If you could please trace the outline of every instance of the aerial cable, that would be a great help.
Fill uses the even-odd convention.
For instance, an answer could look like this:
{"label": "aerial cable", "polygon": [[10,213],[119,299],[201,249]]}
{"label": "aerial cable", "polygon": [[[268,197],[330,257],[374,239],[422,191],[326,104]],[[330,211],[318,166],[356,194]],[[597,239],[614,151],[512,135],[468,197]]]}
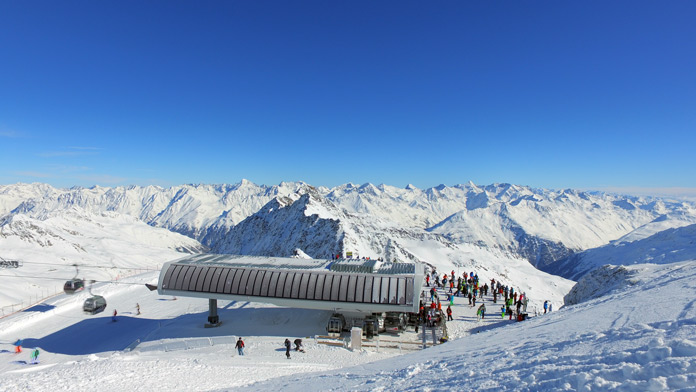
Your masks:
{"label": "aerial cable", "polygon": [[[10,275],[0,274],[0,277],[5,277],[28,278],[35,279],[56,280],[65,281],[65,278],[49,277],[41,276],[19,275]],[[123,282],[119,281],[106,280],[102,281],[98,280],[89,280],[95,283],[109,283],[114,284],[137,285],[143,285],[144,283]]]}

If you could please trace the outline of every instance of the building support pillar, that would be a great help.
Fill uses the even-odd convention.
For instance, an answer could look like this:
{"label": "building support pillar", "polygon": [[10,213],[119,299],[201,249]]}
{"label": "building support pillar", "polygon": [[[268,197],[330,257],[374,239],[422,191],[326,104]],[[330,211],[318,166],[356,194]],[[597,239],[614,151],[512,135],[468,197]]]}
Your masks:
{"label": "building support pillar", "polygon": [[208,323],[205,324],[205,327],[208,328],[217,327],[222,324],[219,320],[219,317],[217,313],[217,299],[209,299],[209,308]]}

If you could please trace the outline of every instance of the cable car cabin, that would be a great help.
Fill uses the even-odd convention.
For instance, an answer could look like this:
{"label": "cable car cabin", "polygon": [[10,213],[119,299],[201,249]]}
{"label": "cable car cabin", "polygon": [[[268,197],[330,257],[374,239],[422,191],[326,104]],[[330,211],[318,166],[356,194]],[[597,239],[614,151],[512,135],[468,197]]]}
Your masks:
{"label": "cable car cabin", "polygon": [[77,291],[84,289],[84,281],[81,279],[72,279],[70,280],[65,282],[64,287],[64,292],[67,294],[72,294]]}
{"label": "cable car cabin", "polygon": [[101,312],[105,310],[107,304],[105,298],[101,296],[96,295],[86,299],[83,305],[83,311],[93,315]]}

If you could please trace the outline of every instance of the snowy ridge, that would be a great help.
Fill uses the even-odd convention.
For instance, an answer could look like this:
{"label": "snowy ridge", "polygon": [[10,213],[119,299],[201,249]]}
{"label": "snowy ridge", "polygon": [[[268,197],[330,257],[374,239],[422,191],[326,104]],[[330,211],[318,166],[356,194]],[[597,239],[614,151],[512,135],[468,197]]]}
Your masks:
{"label": "snowy ridge", "polygon": [[[260,186],[244,180],[234,185],[186,185],[168,188],[150,187],[84,188],[56,189],[44,184],[19,184],[0,187],[0,213],[26,214],[39,220],[48,212],[76,207],[95,213],[111,211],[133,216],[152,226],[165,228],[189,236],[212,248],[224,248],[218,242],[236,225],[262,209],[267,203],[277,198],[298,199],[300,195],[311,193],[315,199],[325,199],[352,219],[346,223],[343,249],[358,251],[367,256],[389,258],[402,256],[396,248],[390,246],[389,233],[381,233],[382,239],[374,241],[362,237],[356,226],[362,217],[367,217],[381,226],[436,234],[455,244],[472,244],[509,253],[513,257],[522,256],[541,268],[568,257],[571,253],[604,245],[662,217],[665,221],[680,225],[696,223],[696,206],[692,203],[567,190],[554,191],[507,184],[480,186],[470,183],[450,187],[443,185],[423,190],[411,186],[401,188],[385,185],[366,184],[359,186],[348,184],[333,188],[313,187],[304,183],[284,183],[274,186]],[[326,215],[332,219],[337,218],[332,206]],[[309,213],[326,218],[318,209]],[[308,208],[325,204],[319,201]],[[288,248],[302,248],[300,243]]]}
{"label": "snowy ridge", "polygon": [[659,264],[665,264],[696,259],[696,225],[692,224],[687,226],[665,229],[667,226],[678,226],[682,222],[670,223],[660,219],[655,224],[647,225],[611,244],[579,253],[557,263],[545,271],[576,280],[594,269],[606,264],[621,265],[628,265],[648,263]]}

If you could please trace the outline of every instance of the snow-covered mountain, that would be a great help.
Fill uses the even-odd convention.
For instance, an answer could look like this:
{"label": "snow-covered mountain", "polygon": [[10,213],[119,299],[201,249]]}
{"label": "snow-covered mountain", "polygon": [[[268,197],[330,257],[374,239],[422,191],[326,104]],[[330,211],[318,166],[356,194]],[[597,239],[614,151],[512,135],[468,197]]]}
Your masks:
{"label": "snow-covered mountain", "polygon": [[605,246],[591,249],[575,254],[555,264],[545,271],[571,279],[576,280],[594,269],[607,264],[618,266],[649,263],[654,264],[665,264],[696,259],[696,224],[679,227],[685,223],[681,221],[670,221],[663,219],[658,219]]}
{"label": "snow-covered mountain", "polygon": [[470,183],[450,187],[442,185],[424,190],[409,185],[405,188],[367,184],[359,186],[348,184],[329,189],[301,183],[283,183],[273,186],[257,185],[244,180],[234,185],[185,185],[167,188],[152,186],[106,188],[102,187],[59,189],[43,184],[21,184],[0,186],[0,215],[24,215],[41,221],[56,211],[78,209],[94,214],[113,212],[133,217],[153,227],[160,227],[188,236],[219,252],[291,256],[297,248],[314,257],[326,257],[330,254],[349,251],[365,256],[389,259],[416,259],[423,256],[412,250],[414,241],[436,243],[440,247],[474,246],[514,258],[523,257],[542,270],[555,271],[554,262],[568,260],[577,252],[605,245],[653,222],[663,222],[663,227],[696,223],[696,207],[693,203],[568,190],[554,191],[507,184],[480,186]]}
{"label": "snow-covered mountain", "polygon": [[[21,269],[2,271],[0,304],[23,302],[28,293],[37,299],[60,291],[61,280],[75,275],[73,264],[80,264],[79,276],[105,282],[94,286],[96,293],[108,296],[109,306],[123,315],[119,323],[111,323],[105,315],[83,315],[79,308],[86,294],[57,295],[23,312],[0,312],[0,353],[10,356],[12,339],[20,338],[42,350],[42,364],[29,367],[20,360],[0,362],[0,390],[46,389],[58,384],[107,390],[166,388],[174,390],[253,388],[257,390],[423,390],[455,384],[478,390],[691,390],[696,379],[693,305],[696,227],[693,204],[586,192],[538,190],[511,185],[437,187],[426,190],[371,185],[318,188],[302,183],[284,183],[272,188],[244,182],[234,185],[191,185],[169,188],[150,187],[57,189],[43,184],[0,186],[0,257],[23,261]],[[306,357],[277,360],[283,337],[322,334],[328,314],[247,303],[221,303],[220,313],[225,323],[218,329],[203,328],[208,302],[194,297],[168,301],[143,287],[143,282],[156,283],[157,271],[131,276],[189,252],[207,251],[206,244],[215,252],[322,257],[345,251],[388,260],[424,260],[442,272],[476,271],[484,280],[495,279],[529,295],[531,314],[540,314],[544,299],[554,304],[554,312],[521,323],[490,316],[480,323],[464,299],[455,298],[455,320],[448,324],[450,343],[405,356],[398,352],[356,352],[310,343]],[[535,268],[529,260],[546,269],[567,269],[577,275],[604,264],[665,263],[602,267],[576,283]],[[249,338],[249,358],[231,357],[230,335],[242,333]],[[577,250],[586,250],[572,259],[553,260]],[[126,348],[141,342],[143,349],[129,352]],[[144,316],[128,311],[141,304]]]}

